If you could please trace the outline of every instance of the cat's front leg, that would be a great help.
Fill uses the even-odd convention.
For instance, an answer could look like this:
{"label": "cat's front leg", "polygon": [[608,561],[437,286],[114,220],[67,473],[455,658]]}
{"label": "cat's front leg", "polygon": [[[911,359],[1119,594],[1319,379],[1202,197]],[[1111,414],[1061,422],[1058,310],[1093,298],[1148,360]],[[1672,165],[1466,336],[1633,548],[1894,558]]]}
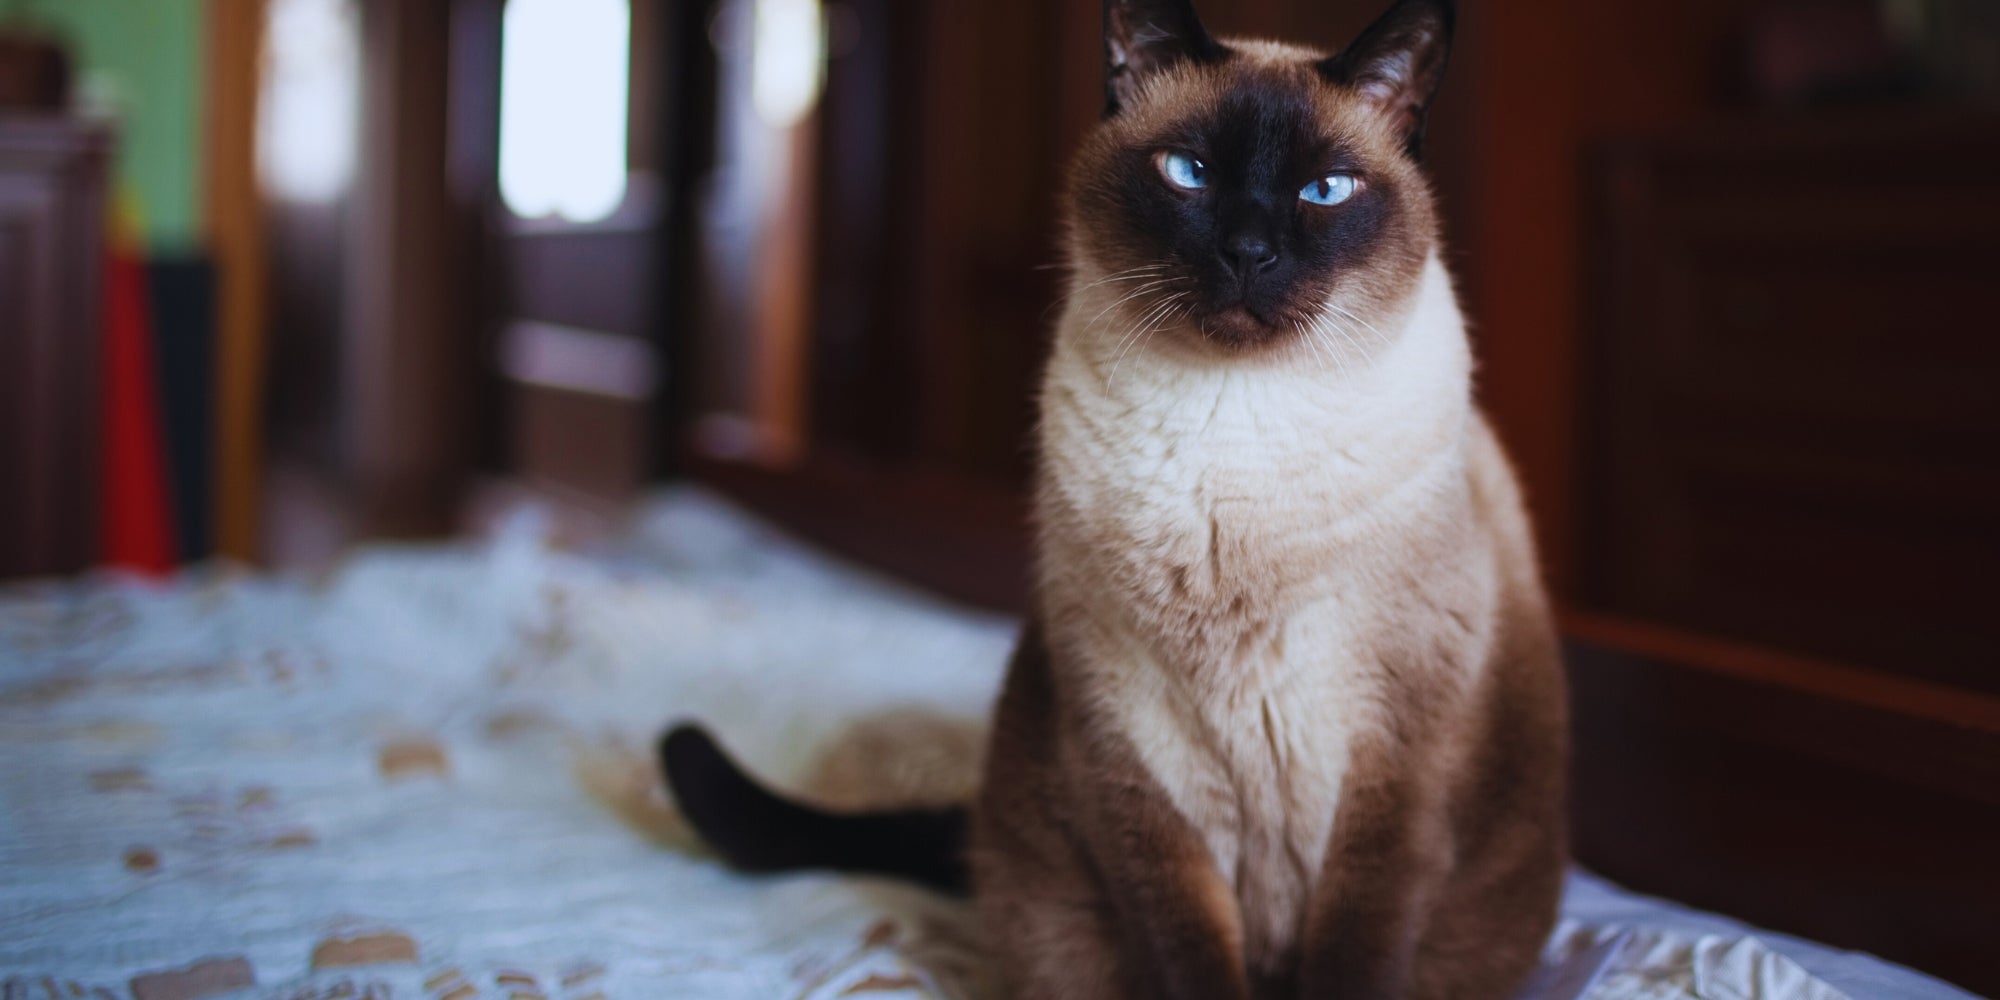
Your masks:
{"label": "cat's front leg", "polygon": [[1083,783],[1077,803],[1096,875],[1117,926],[1121,955],[1137,996],[1152,1000],[1247,1000],[1251,994],[1245,966],[1240,918],[1234,894],[1217,870],[1204,842],[1162,791],[1118,745],[1124,741],[1115,734],[1101,733],[1093,741],[1092,758],[1078,771]]}
{"label": "cat's front leg", "polygon": [[1449,864],[1449,841],[1418,777],[1396,766],[1397,755],[1381,747],[1358,747],[1308,918],[1301,956],[1299,997],[1303,1000],[1407,1000],[1412,996],[1416,960],[1428,913]]}
{"label": "cat's front leg", "polygon": [[984,928],[1014,1000],[1244,1000],[1247,996],[1234,903],[1195,834],[1124,747],[1125,739],[1060,701],[1040,628],[1031,623],[1018,646],[996,711],[969,857]]}

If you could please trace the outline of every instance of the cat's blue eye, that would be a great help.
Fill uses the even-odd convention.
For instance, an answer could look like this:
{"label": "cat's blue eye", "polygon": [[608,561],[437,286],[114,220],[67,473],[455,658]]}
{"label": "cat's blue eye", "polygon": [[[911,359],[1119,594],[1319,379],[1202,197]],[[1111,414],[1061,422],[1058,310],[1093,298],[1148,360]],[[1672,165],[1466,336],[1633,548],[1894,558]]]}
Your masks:
{"label": "cat's blue eye", "polygon": [[1309,203],[1321,205],[1337,205],[1351,198],[1358,189],[1358,182],[1354,175],[1342,173],[1336,173],[1327,175],[1308,184],[1299,193],[1300,198]]}
{"label": "cat's blue eye", "polygon": [[1187,190],[1198,190],[1207,186],[1207,166],[1192,156],[1182,152],[1166,151],[1158,154],[1157,163],[1161,172],[1172,185]]}

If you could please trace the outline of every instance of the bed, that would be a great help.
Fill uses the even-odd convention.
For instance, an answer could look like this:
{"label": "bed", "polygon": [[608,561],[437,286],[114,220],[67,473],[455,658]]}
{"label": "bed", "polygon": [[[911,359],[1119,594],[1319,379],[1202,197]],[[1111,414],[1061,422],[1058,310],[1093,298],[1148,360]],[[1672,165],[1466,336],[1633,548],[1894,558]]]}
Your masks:
{"label": "bed", "polygon": [[[841,997],[980,999],[994,991],[966,906],[893,882],[815,874],[753,878],[725,871],[690,838],[660,788],[649,744],[667,721],[705,719],[760,773],[831,802],[953,794],[965,787],[1015,623],[941,602],[812,551],[710,494],[683,488],[657,496],[611,544],[559,545],[546,519],[527,511],[483,541],[363,549],[316,575],[259,575],[226,565],[201,566],[163,584],[108,575],[0,587],[0,977],[6,998],[426,998],[793,1000]],[[1865,955],[1834,950],[1634,894],[1578,870],[1530,997],[1555,1000],[1967,998],[1953,987]]]}

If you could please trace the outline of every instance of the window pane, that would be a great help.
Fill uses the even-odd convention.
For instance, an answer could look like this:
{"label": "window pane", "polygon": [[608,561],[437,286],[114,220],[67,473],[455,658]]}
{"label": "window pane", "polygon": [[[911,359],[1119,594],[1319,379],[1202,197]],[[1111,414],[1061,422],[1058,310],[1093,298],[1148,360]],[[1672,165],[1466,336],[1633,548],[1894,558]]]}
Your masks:
{"label": "window pane", "polygon": [[352,0],[276,0],[269,7],[263,79],[264,95],[259,107],[258,163],[261,182],[271,195],[286,202],[329,203],[344,193],[354,170],[358,89],[358,32]]}
{"label": "window pane", "polygon": [[503,27],[500,157],[500,190],[509,210],[524,218],[557,216],[576,222],[598,221],[614,213],[624,198],[627,180],[627,118],[630,12],[628,0],[508,0]]}

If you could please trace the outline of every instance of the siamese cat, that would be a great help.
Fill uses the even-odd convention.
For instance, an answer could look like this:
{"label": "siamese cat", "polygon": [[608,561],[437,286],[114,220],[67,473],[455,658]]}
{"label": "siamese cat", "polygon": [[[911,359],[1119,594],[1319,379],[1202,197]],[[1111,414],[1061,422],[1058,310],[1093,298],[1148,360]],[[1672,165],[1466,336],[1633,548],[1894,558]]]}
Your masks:
{"label": "siamese cat", "polygon": [[1515,479],[1472,395],[1470,345],[1440,252],[1436,202],[1419,165],[1425,117],[1445,65],[1453,14],[1449,0],[1402,0],[1341,53],[1209,36],[1187,0],[1107,0],[1107,112],[1077,155],[1066,194],[1071,289],[1040,389],[1036,599],[998,702],[980,790],[972,807],[852,815],[820,811],[776,797],[742,775],[700,730],[679,728],[662,743],[665,770],[687,817],[728,860],[752,870],[818,865],[905,875],[948,888],[970,883],[992,951],[1014,996],[1028,1000],[1304,998],[1458,1000],[1511,997],[1531,971],[1556,914],[1565,863],[1566,700],[1558,649]]}

